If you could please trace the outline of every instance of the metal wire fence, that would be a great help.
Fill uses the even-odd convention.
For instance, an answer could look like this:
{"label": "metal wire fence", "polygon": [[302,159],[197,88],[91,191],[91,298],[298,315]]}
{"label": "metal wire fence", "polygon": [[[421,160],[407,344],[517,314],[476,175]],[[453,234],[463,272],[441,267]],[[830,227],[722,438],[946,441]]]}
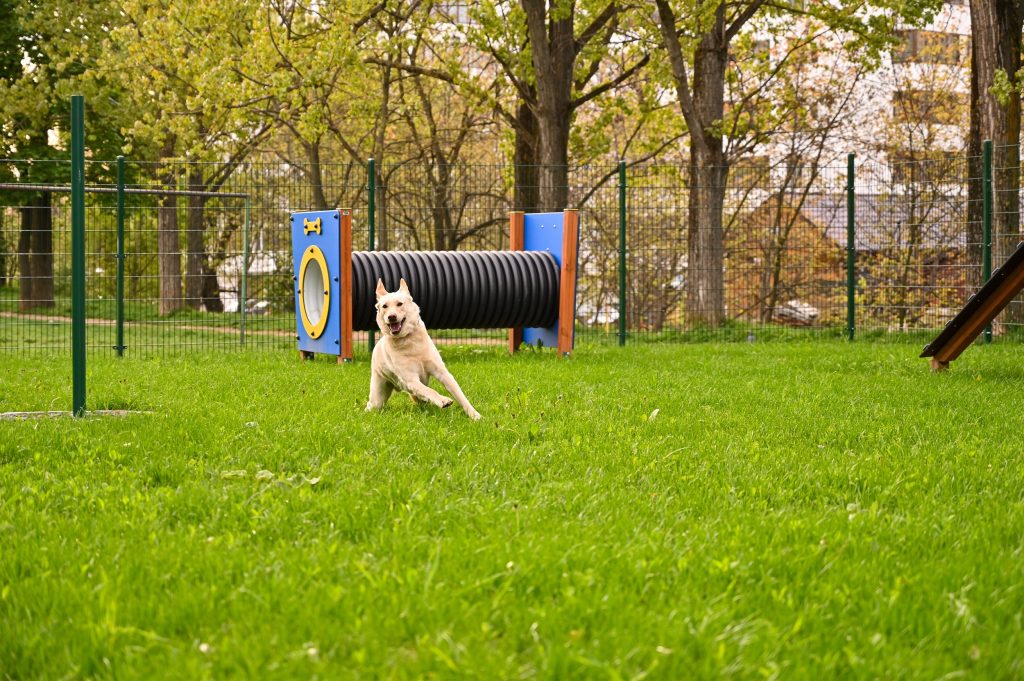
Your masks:
{"label": "metal wire fence", "polygon": [[[1001,147],[992,158],[992,209],[982,207],[983,161],[979,158],[929,156],[899,163],[857,162],[852,175],[849,165],[774,164],[760,157],[732,165],[720,187],[701,186],[686,166],[648,164],[566,168],[566,202],[582,211],[576,333],[581,342],[638,342],[693,339],[748,340],[777,337],[929,335],[947,322],[986,277],[986,252],[997,268],[1020,239],[1020,151]],[[506,165],[399,165],[325,164],[318,167],[253,161],[237,164],[88,161],[86,235],[88,346],[95,351],[147,354],[211,348],[295,348],[295,329],[289,213],[300,210],[352,208],[356,250],[487,250],[508,248],[508,211],[536,209],[537,187],[515,186],[516,169]],[[0,160],[0,351],[67,351],[70,346],[70,218],[67,161]],[[434,333],[439,342],[505,342],[502,331],[469,329]],[[707,239],[719,227],[692,206],[717,192],[722,203],[720,240]],[[994,328],[997,338],[1022,325],[1024,306],[1015,301]]]}

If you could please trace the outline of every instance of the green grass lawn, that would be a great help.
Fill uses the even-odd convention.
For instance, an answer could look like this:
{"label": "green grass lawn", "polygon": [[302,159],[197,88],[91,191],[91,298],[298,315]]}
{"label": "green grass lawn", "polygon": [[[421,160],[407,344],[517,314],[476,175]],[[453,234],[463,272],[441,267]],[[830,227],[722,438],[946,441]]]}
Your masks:
{"label": "green grass lawn", "polygon": [[[568,362],[530,351],[509,359],[494,348],[441,351],[484,420],[471,423],[460,410],[417,407],[399,394],[382,413],[364,414],[370,367],[364,353],[354,365],[299,361],[293,351],[188,355],[147,359],[91,358],[88,407],[141,410],[134,416],[0,421],[0,678],[463,678],[624,679],[645,678],[1021,678],[1024,674],[1024,348],[1014,343],[972,348],[944,375],[931,374],[916,345],[819,342],[581,348]],[[70,408],[69,359],[6,355],[0,357],[0,411]]]}

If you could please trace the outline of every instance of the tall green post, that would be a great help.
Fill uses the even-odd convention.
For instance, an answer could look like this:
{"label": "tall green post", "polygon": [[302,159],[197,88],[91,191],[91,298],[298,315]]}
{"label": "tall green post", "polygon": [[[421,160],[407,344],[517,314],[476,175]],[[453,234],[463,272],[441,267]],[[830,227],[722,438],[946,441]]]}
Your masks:
{"label": "tall green post", "polygon": [[[375,220],[376,212],[375,208],[376,190],[375,160],[371,157],[368,162],[368,251],[375,251]],[[375,343],[375,334],[373,330],[370,330],[368,335],[369,343],[369,351],[372,353]]]}
{"label": "tall green post", "polygon": [[[982,187],[983,226],[982,245],[982,284],[986,283],[991,278],[992,270],[992,212],[993,190],[992,159],[992,141],[987,140],[983,142]],[[988,324],[984,331],[984,343],[992,343],[992,325]]]}
{"label": "tall green post", "polygon": [[627,170],[626,161],[620,160],[618,168],[619,174],[619,286],[618,343],[620,347],[625,345],[627,332],[626,321],[627,252],[626,228],[627,218],[626,200]]}
{"label": "tall green post", "polygon": [[86,405],[86,335],[85,312],[85,174],[84,151],[84,99],[82,95],[74,95],[71,99],[71,208],[72,246],[71,263],[72,279],[71,283],[72,295],[72,414],[77,417],[84,416]]}
{"label": "tall green post", "polygon": [[847,297],[847,330],[848,340],[853,341],[855,334],[856,255],[855,244],[855,154],[849,153],[847,160]]}
{"label": "tall green post", "polygon": [[123,155],[118,155],[116,161],[116,177],[117,185],[116,204],[117,228],[116,239],[116,342],[115,349],[117,357],[123,357],[125,348],[124,339],[124,281],[125,259],[125,160]]}

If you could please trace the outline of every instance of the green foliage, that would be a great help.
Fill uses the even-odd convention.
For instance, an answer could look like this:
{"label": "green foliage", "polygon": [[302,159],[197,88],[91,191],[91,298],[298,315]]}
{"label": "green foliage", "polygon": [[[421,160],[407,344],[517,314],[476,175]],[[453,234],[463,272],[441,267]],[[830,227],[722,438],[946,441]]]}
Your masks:
{"label": "green foliage", "polygon": [[[133,416],[0,422],[0,669],[13,678],[101,677],[136,678],[427,678],[864,678],[1015,677],[1024,663],[1020,551],[1021,415],[991,405],[1014,403],[1021,389],[1017,346],[972,347],[947,375],[932,375],[906,344],[743,344],[582,349],[568,362],[531,351],[509,359],[492,350],[447,351],[449,365],[485,418],[474,424],[457,411],[417,407],[399,396],[382,413],[364,414],[369,369],[365,356],[351,366],[299,361],[294,355],[194,355],[145,361],[96,358],[90,364],[90,408],[137,409]],[[69,402],[66,359],[4,358],[0,410],[57,408]]]}

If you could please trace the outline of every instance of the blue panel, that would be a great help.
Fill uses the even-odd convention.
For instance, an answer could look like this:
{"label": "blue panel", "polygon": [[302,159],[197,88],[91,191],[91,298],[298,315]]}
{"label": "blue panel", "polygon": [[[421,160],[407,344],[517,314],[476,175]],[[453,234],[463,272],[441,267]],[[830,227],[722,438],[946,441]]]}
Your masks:
{"label": "blue panel", "polygon": [[[537,213],[524,215],[524,251],[547,251],[555,258],[560,271],[562,263],[563,231],[564,213]],[[546,328],[523,328],[523,343],[529,345],[536,345],[539,341],[542,346],[547,347],[558,348],[558,320],[553,326]]]}
{"label": "blue panel", "polygon": [[[338,211],[319,211],[315,212],[299,212],[291,214],[291,226],[294,275],[293,286],[298,344],[298,348],[303,351],[336,355],[341,355],[341,321],[340,304],[343,293],[340,289],[340,265],[341,255],[340,232],[340,216]],[[299,288],[300,267],[304,253],[311,246],[317,246],[323,252],[328,271],[326,284],[330,287],[330,296],[326,326],[322,334],[316,339],[311,338],[305,329],[301,319]],[[320,219],[320,234],[304,226],[315,222]]]}

